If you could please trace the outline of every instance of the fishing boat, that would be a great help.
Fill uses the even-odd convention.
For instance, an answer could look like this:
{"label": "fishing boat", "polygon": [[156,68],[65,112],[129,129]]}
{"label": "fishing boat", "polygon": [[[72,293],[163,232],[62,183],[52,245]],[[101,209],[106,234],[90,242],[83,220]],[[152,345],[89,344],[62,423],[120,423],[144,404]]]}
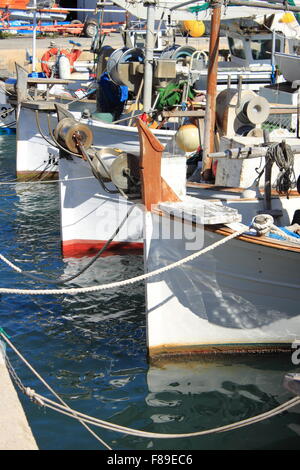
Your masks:
{"label": "fishing boat", "polygon": [[[130,204],[143,211],[143,234],[146,283],[147,335],[149,356],[153,359],[198,354],[224,354],[274,352],[290,350],[291,344],[299,335],[299,286],[296,275],[300,248],[297,222],[300,198],[298,192],[292,190],[295,182],[286,188],[284,179],[278,179],[280,172],[273,164],[279,154],[289,156],[285,177],[292,178],[292,169],[297,177],[300,173],[299,159],[292,165],[292,155],[299,153],[299,139],[286,138],[270,145],[267,138],[236,135],[235,139],[222,135],[219,152],[215,152],[210,140],[213,104],[216,81],[216,69],[212,68],[209,84],[208,95],[211,105],[206,111],[206,138],[202,171],[215,172],[215,182],[223,181],[222,187],[206,181],[186,184],[186,159],[180,155],[169,154],[162,156],[165,149],[144,122],[138,120],[141,150],[140,162],[132,160],[131,175],[139,168],[141,176],[141,197],[132,198]],[[77,146],[96,175],[97,167],[83,145],[88,139],[78,136]],[[251,109],[262,112],[262,107],[250,99],[246,104],[240,94],[244,112],[251,118]],[[229,101],[229,107],[224,110],[223,117],[227,115],[227,131],[238,116]],[[64,178],[65,193],[61,214],[72,202],[67,193],[69,173]],[[260,176],[262,182],[256,186],[258,161],[267,158]],[[250,173],[247,188],[243,179],[244,165],[252,161],[244,174]],[[239,179],[234,188],[225,176],[226,167],[228,175]],[[125,177],[129,165],[128,160],[119,173]],[[59,137],[66,142],[68,125]],[[127,208],[122,214],[123,220],[131,216]],[[281,181],[275,190],[271,191],[271,184]],[[95,212],[104,204],[100,197]],[[113,223],[110,229],[111,239],[116,227]],[[217,41],[217,35],[212,35],[211,46]],[[74,158],[74,167],[82,161]],[[66,154],[60,161],[69,160]],[[98,218],[98,231],[102,229]],[[102,216],[102,226],[107,219]]]}
{"label": "fishing boat", "polygon": [[[299,139],[290,139],[263,147],[261,138],[251,138],[252,146],[247,145],[247,137],[240,137],[239,148],[228,148],[224,137],[224,150],[209,154],[216,162],[216,182],[223,178],[226,165],[228,174],[241,175],[236,187],[203,183],[186,183],[186,157],[164,154],[164,147],[140,119],[138,123],[142,153],[140,160],[119,154],[116,160],[112,154],[98,155],[89,152],[90,138],[88,130],[71,128],[71,117],[65,116],[56,132],[57,139],[66,146],[69,135],[76,135],[78,156],[61,155],[59,164],[64,165],[73,158],[73,169],[77,165],[86,167],[85,177],[94,190],[94,207],[87,211],[87,184],[77,186],[78,196],[75,203],[68,188],[77,173],[67,173],[61,182],[61,213],[64,253],[70,257],[96,253],[107,245],[110,253],[128,252],[128,248],[137,249],[137,236],[142,237],[144,252],[146,283],[147,335],[149,354],[154,359],[180,355],[286,351],[299,335],[298,292],[296,270],[300,249],[300,238],[293,230],[298,230],[300,197],[298,192],[281,186],[271,191],[270,181],[276,182],[280,173],[278,169],[271,174],[266,170],[262,172],[263,184],[256,186],[249,181],[249,188],[244,188],[243,171],[236,171],[238,164],[262,159],[283,152],[300,153]],[[129,183],[137,176],[140,170],[141,191],[136,195],[138,183],[129,191]],[[67,240],[71,233],[82,233],[85,225],[87,238]],[[128,186],[118,193],[111,194],[123,179]],[[300,161],[296,157],[293,169],[296,175],[300,175]],[[106,171],[108,190],[107,194],[101,190]],[[95,228],[96,240],[89,240],[91,226]],[[174,262],[174,270],[167,269]],[[106,163],[103,169],[99,159]],[[70,150],[77,151],[75,144]],[[282,194],[283,189],[289,194]]]}
{"label": "fishing boat", "polygon": [[[55,103],[48,104],[35,102],[22,103],[20,110],[24,122],[36,122],[39,133],[46,138],[41,146],[42,139],[34,129],[31,135],[25,133],[18,151],[19,155],[29,155],[29,145],[31,153],[31,162],[34,171],[40,171],[39,162],[32,157],[33,151],[39,158],[43,157],[44,170],[49,172],[49,164],[56,170],[58,164],[61,189],[61,219],[63,252],[65,256],[72,255],[80,256],[93,253],[101,248],[113,235],[128,212],[128,206],[134,205],[134,199],[140,200],[139,184],[136,180],[136,172],[135,157],[141,153],[137,127],[124,126],[107,123],[86,117],[74,123],[75,113],[66,113],[61,120],[68,119],[66,126],[58,121],[58,130],[53,133],[54,122],[46,115],[55,108]],[[114,236],[115,247],[126,250],[143,246],[142,230],[143,226],[140,210],[136,210],[135,214],[131,214],[125,229]],[[163,161],[165,180],[171,179],[169,186],[176,186],[184,195],[186,167],[186,158],[182,156],[180,160],[170,158]],[[78,155],[78,145],[72,141],[72,133],[77,129],[80,134],[87,136],[92,130],[94,155],[91,157]],[[162,147],[172,156],[174,140],[177,130],[154,129],[154,134],[159,140]],[[252,116],[258,115],[262,107],[262,101],[250,104],[243,101],[239,92],[237,98],[248,111],[253,110]],[[152,89],[144,86],[144,104],[151,110],[152,100]],[[137,72],[141,64],[136,60],[122,63],[116,62],[118,66],[125,65],[127,72],[132,68]],[[160,61],[156,78],[166,78],[166,61]],[[204,111],[201,107],[192,115],[198,119],[204,116]],[[173,62],[167,73],[174,74],[177,65]],[[148,57],[142,69],[146,76]],[[57,147],[53,158],[52,144]],[[135,173],[131,174],[131,165],[135,166]],[[141,91],[141,77],[137,89]],[[103,130],[102,137],[98,130],[100,126]],[[152,64],[149,76],[153,78]],[[20,126],[24,133],[27,126]],[[129,119],[133,118],[135,114],[130,114]],[[171,172],[168,163],[173,165]],[[139,51],[134,52],[138,55],[143,53]],[[189,116],[187,112],[180,116]],[[87,125],[91,131],[85,131]],[[22,139],[18,138],[18,146]],[[212,108],[206,105],[206,110]],[[109,225],[103,222],[109,220]],[[113,66],[112,71],[117,72]],[[69,137],[65,139],[66,132]],[[114,245],[111,241],[110,248]],[[153,21],[156,15],[152,15]]]}
{"label": "fishing boat", "polygon": [[[288,199],[275,192],[270,197],[271,209],[267,206],[265,196],[238,188],[214,186],[201,183],[191,185],[186,196],[182,198],[173,190],[172,197],[163,197],[160,170],[153,170],[153,156],[160,160],[157,152],[151,152],[153,138],[147,135],[149,131],[143,127],[145,159],[151,159],[152,165],[151,175],[144,174],[143,191],[147,212],[145,216],[144,233],[145,274],[157,270],[159,274],[146,280],[146,293],[148,340],[149,355],[154,356],[175,355],[179,354],[252,352],[282,350],[286,348],[299,336],[298,292],[299,288],[296,272],[300,249],[299,238],[293,237],[291,229],[273,238],[271,227],[266,229],[267,236],[250,229],[250,225],[256,226],[270,220],[270,212],[280,227],[290,227],[294,222],[300,203],[299,193],[294,192]],[[164,268],[202,250],[203,256],[196,257],[170,271],[159,273],[160,268]],[[234,163],[230,156],[234,154],[233,149],[223,153],[232,168]],[[241,231],[240,235],[219,246],[219,242]],[[151,180],[151,195],[147,194],[149,187],[148,176]],[[241,146],[235,153],[242,158]],[[158,190],[157,194],[153,196],[153,186]],[[248,147],[244,155],[251,154]],[[147,163],[142,162],[143,169],[147,167]]]}
{"label": "fishing boat", "polygon": [[[141,136],[142,150],[142,194],[146,212],[144,220],[144,253],[146,280],[147,329],[148,350],[151,358],[183,355],[253,353],[287,351],[299,336],[299,285],[296,274],[300,250],[297,220],[300,199],[298,191],[292,192],[300,171],[299,162],[294,156],[299,150],[299,139],[288,140],[267,146],[268,139],[265,134],[265,146],[225,148],[224,152],[214,153],[213,132],[215,120],[217,61],[210,69],[208,93],[209,108],[206,112],[206,127],[203,164],[202,168],[203,182],[193,184],[193,194],[182,197],[171,186],[168,192],[164,191],[160,169],[162,150],[142,122],[138,124]],[[222,157],[229,171],[235,172],[235,161],[265,158],[263,192],[255,184],[246,191],[240,177],[237,187],[215,185],[206,183],[213,173],[213,156],[219,161],[215,171],[223,173],[224,167],[218,166]],[[275,192],[271,187],[273,164],[281,153],[288,165],[279,175]],[[211,46],[217,54],[220,10],[215,9],[213,16],[213,33],[210,39]]]}
{"label": "fishing boat", "polygon": [[[105,254],[136,253],[141,253],[143,248],[143,211],[139,204],[141,197],[138,165],[140,148],[138,143],[125,147],[127,151],[108,147],[104,148],[95,144],[91,146],[93,139],[93,128],[79,121],[75,121],[73,115],[60,108],[58,115],[59,119],[54,135],[60,147],[58,163],[60,194],[60,208],[62,251],[64,257],[80,257],[94,254],[106,246]],[[175,186],[182,178],[182,165],[178,166],[175,159],[171,173],[169,167],[165,166],[166,178],[171,178]],[[154,134],[161,136],[164,147],[168,148],[173,142],[174,132],[158,131]],[[71,137],[75,132],[78,136],[79,141],[75,145]],[[181,157],[185,164],[186,157]]]}

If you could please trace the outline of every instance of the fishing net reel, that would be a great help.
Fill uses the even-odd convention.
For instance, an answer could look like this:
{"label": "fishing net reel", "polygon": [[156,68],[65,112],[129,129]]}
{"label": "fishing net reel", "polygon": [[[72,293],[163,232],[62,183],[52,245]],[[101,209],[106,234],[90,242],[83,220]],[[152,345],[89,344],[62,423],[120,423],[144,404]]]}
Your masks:
{"label": "fishing net reel", "polygon": [[140,181],[139,160],[138,156],[115,149],[108,148],[104,148],[95,152],[92,162],[93,172],[99,178],[106,182],[111,182],[118,188],[128,194],[140,194]]}
{"label": "fishing net reel", "polygon": [[82,155],[82,149],[87,150],[92,146],[93,140],[93,133],[89,127],[85,124],[78,122],[72,118],[66,117],[59,121],[54,131],[54,136],[57,142],[64,148],[68,151],[74,154]]}

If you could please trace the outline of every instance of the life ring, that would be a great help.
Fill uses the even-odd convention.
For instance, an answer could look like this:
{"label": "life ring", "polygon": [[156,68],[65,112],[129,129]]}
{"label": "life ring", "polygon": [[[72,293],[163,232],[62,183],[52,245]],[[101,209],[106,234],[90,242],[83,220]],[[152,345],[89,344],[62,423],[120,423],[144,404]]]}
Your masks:
{"label": "life ring", "polygon": [[48,78],[51,77],[51,70],[48,64],[49,59],[54,56],[55,56],[59,53],[66,56],[68,59],[70,63],[71,68],[71,72],[73,72],[74,68],[72,67],[74,63],[79,57],[82,51],[78,49],[74,49],[70,52],[67,50],[63,50],[65,49],[60,50],[57,48],[51,48],[46,51],[43,55],[41,59],[41,66],[42,70]]}

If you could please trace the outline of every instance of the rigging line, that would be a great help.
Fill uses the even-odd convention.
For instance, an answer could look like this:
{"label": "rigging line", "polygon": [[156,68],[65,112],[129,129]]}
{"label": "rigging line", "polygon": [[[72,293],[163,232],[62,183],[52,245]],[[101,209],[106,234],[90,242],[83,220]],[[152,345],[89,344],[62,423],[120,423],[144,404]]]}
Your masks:
{"label": "rigging line", "polygon": [[[46,172],[49,173],[53,170],[55,169],[56,165],[54,164],[47,163],[47,164],[41,171],[41,176],[37,175],[36,178],[41,178],[40,181],[43,181],[43,177],[47,179],[48,175],[44,175],[42,174]],[[31,187],[27,187],[15,193],[9,194],[0,194],[0,197],[13,197],[24,193],[31,189]],[[18,181],[16,181],[15,184],[18,184]],[[30,181],[28,181],[28,184],[30,184]],[[35,171],[37,170],[33,170],[31,171]],[[1,186],[1,182],[0,184]]]}
{"label": "rigging line", "polygon": [[[40,381],[52,394],[66,409],[70,411],[71,415],[75,418],[104,446],[109,450],[113,449],[103,440],[80,418],[76,416],[77,412],[72,410],[69,406],[52,388],[43,378],[29,363],[24,357],[14,346],[5,335],[4,336],[0,330],[1,337],[9,342],[8,343],[12,349],[23,362]],[[7,355],[5,360],[10,364]]]}
{"label": "rigging line", "polygon": [[[57,172],[54,170],[57,170],[55,162],[54,164],[52,164],[49,163],[41,170],[39,175],[36,175],[36,179],[40,178],[41,183],[43,180],[44,179],[48,178],[48,173],[55,172]],[[18,191],[18,195],[31,190],[33,187],[34,186],[30,186]],[[29,184],[31,183],[29,182],[28,182]],[[37,182],[36,180],[35,182]]]}
{"label": "rigging line", "polygon": [[57,285],[62,285],[71,281],[83,274],[87,269],[91,267],[106,250],[114,239],[118,234],[128,218],[131,213],[134,209],[136,205],[132,205],[123,219],[119,225],[110,238],[93,258],[86,264],[84,268],[77,273],[65,279],[61,279],[61,280],[45,278],[40,277],[40,274],[36,275],[29,272],[23,270],[8,260],[4,255],[0,254],[0,259],[14,270],[20,274],[23,274],[24,276],[39,282],[40,283],[45,283]]}
{"label": "rigging line", "polygon": [[[37,180],[39,176],[37,175],[36,175],[33,180],[27,179],[29,180],[25,180],[19,181],[18,177],[13,180],[6,181],[2,182],[0,182],[0,186],[2,185],[21,184],[39,183],[40,181]],[[47,166],[43,168],[43,172],[44,171],[49,167],[50,163],[48,162],[43,162],[43,163],[39,165],[39,166],[32,170],[30,170],[31,173],[35,172],[41,168],[45,163],[46,165]]]}
{"label": "rigging line", "polygon": [[[79,180],[94,179],[94,176],[85,176],[87,177],[83,177],[64,179],[43,180],[34,179],[36,180],[24,180],[20,181],[16,179],[16,180],[7,181],[3,182],[0,182],[0,187],[1,185],[26,184],[47,184],[60,183],[64,183],[73,182]],[[32,170],[32,172],[33,172],[37,170]]]}
{"label": "rigging line", "polygon": [[39,115],[39,111],[37,110],[35,110],[36,123],[39,131],[41,135],[48,144],[53,147],[56,147],[55,143],[51,142],[44,134],[41,128]]}

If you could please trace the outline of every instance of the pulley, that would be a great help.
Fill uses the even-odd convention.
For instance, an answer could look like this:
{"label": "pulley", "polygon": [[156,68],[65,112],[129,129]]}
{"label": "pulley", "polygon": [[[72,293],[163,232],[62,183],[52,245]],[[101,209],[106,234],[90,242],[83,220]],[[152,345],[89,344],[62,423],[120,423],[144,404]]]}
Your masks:
{"label": "pulley", "polygon": [[135,188],[139,182],[140,177],[139,164],[139,157],[135,155],[126,153],[124,152],[118,157],[114,160],[111,166],[111,179],[115,186],[129,192]]}
{"label": "pulley", "polygon": [[256,125],[261,124],[266,120],[269,115],[270,108],[269,104],[265,98],[254,94],[250,91],[242,91],[241,101],[240,105],[236,109],[236,115],[238,116],[239,120],[248,124],[249,123]]}
{"label": "pulley", "polygon": [[111,148],[103,148],[97,151],[93,160],[93,166],[94,174],[96,173],[97,177],[99,177],[106,182],[111,181],[110,171],[113,161],[123,153],[119,150]]}
{"label": "pulley", "polygon": [[93,134],[90,128],[86,124],[80,123],[71,118],[67,117],[59,121],[54,131],[54,135],[57,141],[63,146],[70,151],[74,153],[81,154],[76,142],[74,139],[74,135],[78,136],[77,137],[77,141],[79,140],[82,147],[86,150],[90,148],[92,144],[93,140]]}
{"label": "pulley", "polygon": [[136,186],[139,184],[140,175],[139,174],[139,157],[135,155],[120,151],[116,149],[104,148],[98,151],[97,151],[93,160],[93,171],[104,181],[111,181],[118,188],[126,192],[136,192],[137,190]]}
{"label": "pulley", "polygon": [[217,123],[222,132],[228,136],[239,134],[240,135],[245,135],[251,131],[251,130],[265,121],[269,115],[270,110],[270,106],[265,98],[257,95],[254,91],[248,90],[240,90],[228,88],[219,93],[216,100],[216,105]]}

